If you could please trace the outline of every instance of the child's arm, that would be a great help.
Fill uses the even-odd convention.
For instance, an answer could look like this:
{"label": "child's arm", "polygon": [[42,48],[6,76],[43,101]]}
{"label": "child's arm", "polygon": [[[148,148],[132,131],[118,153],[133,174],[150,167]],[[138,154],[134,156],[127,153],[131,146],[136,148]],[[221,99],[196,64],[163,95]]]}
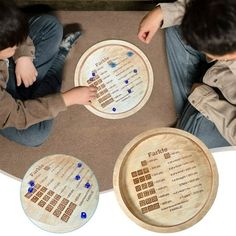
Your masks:
{"label": "child's arm", "polygon": [[181,22],[185,12],[186,2],[188,2],[188,0],[179,0],[173,3],[162,3],[158,4],[158,6],[148,13],[142,20],[140,24],[138,33],[138,37],[142,42],[146,43],[150,43],[151,40],[159,28],[163,28],[168,27],[175,25],[179,25]]}
{"label": "child's arm", "polygon": [[77,105],[75,104],[85,105],[89,105],[91,102],[92,99],[93,101],[96,97],[97,88],[93,87],[77,87],[63,93],[62,95],[66,106]]}
{"label": "child's arm", "polygon": [[[224,69],[224,70],[218,69],[220,70],[216,72],[217,69],[213,66],[206,74],[204,77],[204,81],[206,81],[210,86],[204,84],[199,86],[197,84],[188,98],[189,102],[200,112],[208,119],[214,123],[221,134],[231,145],[236,145],[236,95],[235,91],[236,81],[236,76],[229,70]],[[224,99],[222,99],[216,91],[212,87],[218,88],[221,92]]]}
{"label": "child's arm", "polygon": [[25,129],[29,127],[34,124],[38,123],[42,121],[51,119],[56,117],[59,112],[66,110],[65,104],[61,94],[55,94],[32,100],[28,100],[24,101],[14,99],[9,93],[1,87],[0,94],[0,130],[9,127],[14,127],[18,129]]}
{"label": "child's arm", "polygon": [[29,36],[24,43],[18,46],[15,53],[13,57],[14,61],[15,61],[19,58],[23,56],[26,56],[31,58],[32,61],[35,57],[35,48],[33,42],[30,38]]}
{"label": "child's arm", "polygon": [[16,52],[13,58],[14,58],[16,65],[15,71],[17,82],[17,86],[20,86],[22,83],[27,87],[31,86],[36,80],[37,75],[37,71],[33,63],[33,60],[35,56],[35,48],[33,44],[33,41],[28,37],[26,41],[21,45],[17,48]]}
{"label": "child's arm", "polygon": [[74,104],[90,104],[90,101],[96,97],[96,93],[97,89],[93,87],[80,87],[74,88],[62,94],[61,93],[50,95],[44,97],[30,100],[23,101],[14,99],[5,89],[6,87],[6,76],[1,71],[6,71],[6,63],[0,61],[0,118],[0,130],[9,127],[14,127],[18,129],[25,129],[32,125],[40,122],[46,120],[54,118],[58,115],[59,112],[66,110],[67,107]]}
{"label": "child's arm", "polygon": [[161,7],[163,15],[163,23],[162,28],[170,27],[176,25],[180,25],[182,21],[183,17],[185,13],[186,4],[190,1],[188,0],[178,0],[172,3],[160,3],[159,6]]}
{"label": "child's arm", "polygon": [[148,44],[151,40],[159,28],[160,28],[163,21],[163,15],[160,6],[157,6],[157,7],[148,13],[143,19],[140,24],[138,34],[138,38],[143,42]]}

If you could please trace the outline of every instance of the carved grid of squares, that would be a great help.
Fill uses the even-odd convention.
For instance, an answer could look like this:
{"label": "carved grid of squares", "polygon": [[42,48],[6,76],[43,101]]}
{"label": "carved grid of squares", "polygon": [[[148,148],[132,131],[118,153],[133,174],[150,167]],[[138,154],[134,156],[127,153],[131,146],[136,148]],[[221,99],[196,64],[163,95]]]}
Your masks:
{"label": "carved grid of squares", "polygon": [[106,107],[108,105],[114,101],[114,100],[111,96],[111,95],[108,91],[108,90],[105,85],[105,84],[102,83],[102,81],[98,75],[97,75],[91,80],[87,80],[87,82],[89,85],[93,85],[93,86],[97,87],[97,95],[98,101],[101,105],[102,108]]}
{"label": "carved grid of squares", "polygon": [[139,204],[141,209],[142,214],[158,209],[160,206],[158,202],[158,200],[154,186],[151,175],[147,166],[147,161],[145,160],[141,162],[142,167],[143,168],[132,172],[131,175],[133,178],[133,182],[135,186],[135,189],[137,193],[137,196],[139,200]]}
{"label": "carved grid of squares", "polygon": [[61,220],[67,223],[69,219],[77,205],[74,203],[69,201],[68,199],[64,198],[58,194],[51,190],[50,190],[43,186],[37,183],[34,188],[33,192],[31,193],[27,192],[25,195],[26,198],[30,200],[34,203],[39,205],[39,206],[43,208],[45,207],[45,210],[52,213],[55,217],[59,218],[59,216]]}

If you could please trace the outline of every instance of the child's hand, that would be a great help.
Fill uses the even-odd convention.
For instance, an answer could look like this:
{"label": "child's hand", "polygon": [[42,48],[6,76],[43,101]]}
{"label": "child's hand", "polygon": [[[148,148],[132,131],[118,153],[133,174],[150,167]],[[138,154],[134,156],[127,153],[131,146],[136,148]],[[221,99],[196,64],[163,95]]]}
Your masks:
{"label": "child's hand", "polygon": [[148,44],[151,40],[161,25],[163,20],[163,16],[161,8],[158,6],[147,14],[142,20],[139,27],[138,38],[143,42]]}
{"label": "child's hand", "polygon": [[68,106],[77,104],[82,105],[88,105],[92,102],[90,101],[96,98],[97,88],[95,87],[89,86],[91,87],[87,87],[79,86],[81,87],[76,87],[70,90],[65,92],[62,94],[64,101],[67,107]]}
{"label": "child's hand", "polygon": [[15,72],[16,76],[17,86],[19,86],[23,83],[25,87],[28,87],[32,85],[36,80],[36,78],[38,74],[36,69],[30,57],[23,56],[18,59],[17,58]]}

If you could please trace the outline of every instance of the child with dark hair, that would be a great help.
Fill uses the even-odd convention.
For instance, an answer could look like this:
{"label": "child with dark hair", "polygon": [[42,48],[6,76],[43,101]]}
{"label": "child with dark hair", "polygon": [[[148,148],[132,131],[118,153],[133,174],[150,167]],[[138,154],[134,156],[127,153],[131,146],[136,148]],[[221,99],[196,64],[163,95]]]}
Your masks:
{"label": "child with dark hair", "polygon": [[23,14],[13,5],[1,0],[0,5],[0,134],[9,139],[21,144],[28,146],[37,146],[43,143],[50,133],[52,126],[52,119],[57,116],[59,112],[66,110],[67,107],[76,104],[90,104],[91,100],[96,97],[96,88],[92,87],[77,87],[63,93],[60,93],[62,71],[66,57],[72,47],[76,42],[80,36],[80,32],[73,33],[67,36],[62,40],[63,30],[61,25],[55,17],[48,15],[37,16],[33,17],[27,22]]}
{"label": "child with dark hair", "polygon": [[173,3],[161,3],[153,10],[145,16],[140,25],[138,36],[142,42],[149,43],[156,32],[160,28],[165,28],[166,48],[170,74],[175,102],[178,121],[177,128],[183,129],[193,134],[201,139],[209,148],[236,145],[236,0],[179,0]]}

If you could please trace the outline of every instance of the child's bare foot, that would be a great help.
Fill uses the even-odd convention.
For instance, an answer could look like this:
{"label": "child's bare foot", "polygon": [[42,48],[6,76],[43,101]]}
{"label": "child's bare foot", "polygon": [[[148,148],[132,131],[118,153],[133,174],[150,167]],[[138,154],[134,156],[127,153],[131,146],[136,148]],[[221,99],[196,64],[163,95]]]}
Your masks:
{"label": "child's bare foot", "polygon": [[89,105],[93,99],[94,100],[96,98],[97,88],[95,87],[89,86],[91,87],[87,87],[79,86],[81,87],[76,87],[62,94],[66,105],[67,106],[78,104],[81,105]]}

